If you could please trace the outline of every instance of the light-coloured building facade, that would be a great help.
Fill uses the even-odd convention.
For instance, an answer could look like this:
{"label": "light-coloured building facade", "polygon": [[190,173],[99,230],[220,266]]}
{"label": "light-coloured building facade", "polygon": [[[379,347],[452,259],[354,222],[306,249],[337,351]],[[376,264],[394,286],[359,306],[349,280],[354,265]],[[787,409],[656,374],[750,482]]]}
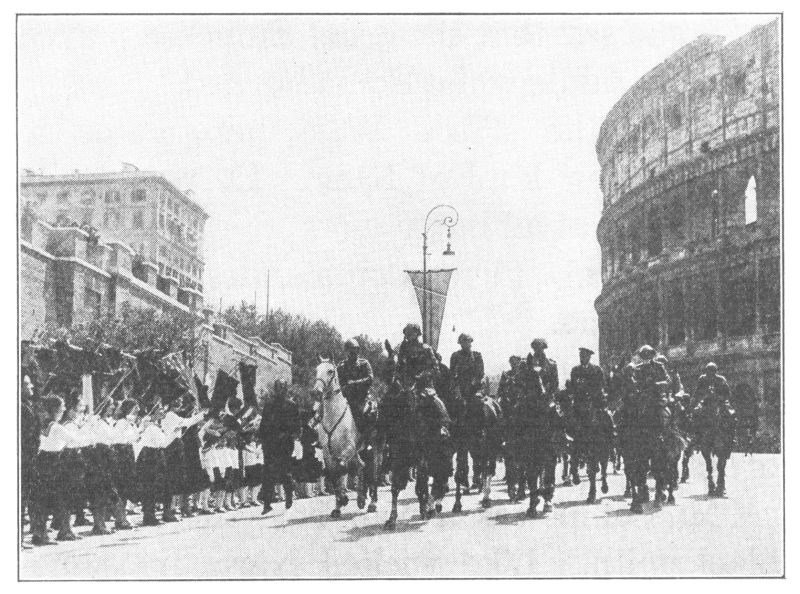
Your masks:
{"label": "light-coloured building facade", "polygon": [[104,241],[123,241],[133,249],[137,257],[156,266],[158,275],[176,281],[179,286],[203,293],[203,234],[208,215],[193,198],[191,191],[181,191],[160,173],[140,171],[128,166],[125,171],[104,173],[78,173],[63,175],[44,175],[25,170],[20,179],[20,195],[23,207],[34,212],[39,219],[58,227],[76,224],[84,228],[95,228]]}

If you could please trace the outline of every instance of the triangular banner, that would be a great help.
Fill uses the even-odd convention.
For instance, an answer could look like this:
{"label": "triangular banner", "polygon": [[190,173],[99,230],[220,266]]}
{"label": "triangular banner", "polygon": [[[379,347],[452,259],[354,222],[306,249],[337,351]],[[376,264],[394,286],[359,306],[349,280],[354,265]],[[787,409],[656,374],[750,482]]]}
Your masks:
{"label": "triangular banner", "polygon": [[447,294],[452,273],[457,269],[428,270],[424,275],[422,271],[407,270],[417,297],[423,322],[424,335],[422,339],[435,350],[437,350]]}

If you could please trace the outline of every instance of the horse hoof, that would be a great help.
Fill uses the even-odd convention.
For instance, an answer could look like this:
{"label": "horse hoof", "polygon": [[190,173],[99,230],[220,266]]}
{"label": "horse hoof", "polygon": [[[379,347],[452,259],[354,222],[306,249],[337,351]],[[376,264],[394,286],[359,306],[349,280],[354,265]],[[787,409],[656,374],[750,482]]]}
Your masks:
{"label": "horse hoof", "polygon": [[608,484],[604,483],[601,486],[601,491],[603,494],[607,494],[609,490]]}
{"label": "horse hoof", "polygon": [[563,486],[567,486],[565,487],[572,486],[572,484],[573,484],[571,479],[568,478],[563,481]]}
{"label": "horse hoof", "polygon": [[482,499],[481,502],[481,506],[484,508],[490,508],[492,505],[492,503],[490,499]]}
{"label": "horse hoof", "polygon": [[443,508],[442,509],[442,504],[441,502],[437,502],[434,507],[436,513],[441,513]]}
{"label": "horse hoof", "polygon": [[632,504],[630,508],[631,513],[638,514],[643,514],[644,510],[642,504],[637,502],[637,503]]}
{"label": "horse hoof", "polygon": [[573,482],[575,485],[579,485],[581,482],[580,478],[578,476],[574,476],[576,477],[573,477]]}
{"label": "horse hoof", "polygon": [[661,498],[655,498],[654,502],[653,503],[653,508],[657,510],[661,510],[662,508],[662,503],[660,499]]}
{"label": "horse hoof", "polygon": [[346,496],[348,495],[344,495],[339,499],[339,503],[340,507],[345,507],[349,502],[349,498]]}
{"label": "horse hoof", "polygon": [[358,509],[363,510],[366,504],[366,499],[361,497],[358,497],[357,502]]}
{"label": "horse hoof", "polygon": [[632,495],[632,493],[630,489],[626,489],[623,496],[625,498],[630,498]]}
{"label": "horse hoof", "polygon": [[536,518],[537,516],[537,512],[536,508],[530,507],[529,507],[526,512],[526,517],[531,518]]}
{"label": "horse hoof", "polygon": [[389,530],[394,530],[396,527],[396,520],[390,519],[388,519],[384,524],[384,529]]}
{"label": "horse hoof", "polygon": [[341,511],[338,509],[334,509],[331,513],[331,518],[335,518],[334,519],[342,517],[341,516]]}
{"label": "horse hoof", "polygon": [[595,495],[589,495],[586,501],[587,504],[593,504],[597,503],[597,499]]}
{"label": "horse hoof", "polygon": [[674,505],[676,502],[674,495],[670,494],[667,499],[667,504]]}
{"label": "horse hoof", "polygon": [[680,478],[680,483],[683,484],[688,482],[688,476],[685,475]]}
{"label": "horse hoof", "polygon": [[462,504],[459,502],[458,502],[454,504],[452,511],[454,513],[461,513],[462,511]]}
{"label": "horse hoof", "polygon": [[367,507],[367,513],[372,513],[377,511],[377,505],[373,502],[374,503],[370,503]]}

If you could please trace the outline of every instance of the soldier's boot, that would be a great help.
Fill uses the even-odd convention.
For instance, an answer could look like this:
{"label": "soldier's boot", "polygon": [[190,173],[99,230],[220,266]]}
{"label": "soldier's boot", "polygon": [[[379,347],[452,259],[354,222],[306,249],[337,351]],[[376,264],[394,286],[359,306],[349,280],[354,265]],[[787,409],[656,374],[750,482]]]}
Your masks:
{"label": "soldier's boot", "polygon": [[649,486],[645,483],[643,487],[641,489],[641,498],[642,502],[648,502],[650,501],[650,497]]}
{"label": "soldier's boot", "polygon": [[552,512],[553,508],[551,501],[547,500],[546,500],[543,505],[542,512],[543,515],[546,515]]}
{"label": "soldier's boot", "polygon": [[715,493],[717,497],[726,497],[725,478],[723,477],[720,478],[718,478],[718,482]]}
{"label": "soldier's boot", "polygon": [[631,505],[630,510],[632,513],[637,514],[642,514],[644,510],[641,502],[637,500],[635,500]]}
{"label": "soldier's boot", "polygon": [[708,495],[711,496],[715,496],[716,494],[716,486],[714,481],[712,477],[708,476]]}

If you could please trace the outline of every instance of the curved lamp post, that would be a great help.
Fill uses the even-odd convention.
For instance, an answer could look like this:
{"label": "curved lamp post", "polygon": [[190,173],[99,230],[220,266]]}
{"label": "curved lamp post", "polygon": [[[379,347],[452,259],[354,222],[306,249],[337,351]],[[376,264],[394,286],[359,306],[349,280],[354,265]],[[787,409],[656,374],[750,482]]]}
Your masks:
{"label": "curved lamp post", "polygon": [[[442,254],[446,256],[454,256],[455,252],[451,248],[451,230],[458,222],[459,216],[457,211],[453,206],[446,204],[441,204],[432,208],[426,216],[423,234],[423,288],[422,321],[423,342],[430,344],[429,339],[429,334],[431,322],[429,318],[432,314],[431,308],[428,305],[429,296],[427,267],[428,245],[428,233],[433,225],[440,224],[447,227],[447,248]],[[430,218],[436,213],[433,219]]]}

